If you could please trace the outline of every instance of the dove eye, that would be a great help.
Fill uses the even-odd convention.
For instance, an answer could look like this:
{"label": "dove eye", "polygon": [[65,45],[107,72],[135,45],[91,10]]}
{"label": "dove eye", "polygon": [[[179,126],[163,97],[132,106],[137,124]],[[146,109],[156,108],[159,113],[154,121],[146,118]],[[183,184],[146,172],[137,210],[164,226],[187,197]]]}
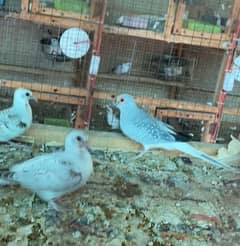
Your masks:
{"label": "dove eye", "polygon": [[123,97],[122,99],[121,97],[120,102],[123,103],[124,101]]}
{"label": "dove eye", "polygon": [[82,138],[79,136],[78,135],[76,139],[78,139],[76,140],[80,142],[81,140],[82,142]]}

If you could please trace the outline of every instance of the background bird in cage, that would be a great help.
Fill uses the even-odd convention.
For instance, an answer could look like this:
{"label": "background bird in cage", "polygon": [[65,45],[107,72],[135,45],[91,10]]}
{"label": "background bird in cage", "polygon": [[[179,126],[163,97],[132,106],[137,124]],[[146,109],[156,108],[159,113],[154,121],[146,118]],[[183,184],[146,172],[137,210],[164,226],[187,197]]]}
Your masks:
{"label": "background bird in cage", "polygon": [[186,59],[169,55],[165,54],[161,56],[157,55],[153,55],[152,59],[151,60],[151,69],[155,75],[157,79],[170,80],[181,80],[185,78],[190,76],[190,72],[189,63]]}
{"label": "background bird in cage", "polygon": [[[167,0],[154,0],[150,2],[146,0],[136,2],[127,0],[121,1],[113,0],[107,2],[106,23],[109,24],[132,29],[148,30],[160,33],[164,31],[167,17],[168,3],[170,2]],[[160,8],[156,8],[157,5]]]}

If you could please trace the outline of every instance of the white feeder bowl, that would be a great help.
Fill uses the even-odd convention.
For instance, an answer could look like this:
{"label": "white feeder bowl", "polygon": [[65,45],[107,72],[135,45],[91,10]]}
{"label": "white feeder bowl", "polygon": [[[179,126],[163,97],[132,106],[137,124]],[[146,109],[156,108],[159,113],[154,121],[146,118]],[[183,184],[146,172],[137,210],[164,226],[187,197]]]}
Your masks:
{"label": "white feeder bowl", "polygon": [[60,42],[60,47],[62,51],[67,57],[75,59],[81,58],[83,56],[87,53],[90,47],[90,40],[88,34],[84,31],[79,28],[71,28],[64,31],[65,32],[61,35]]}

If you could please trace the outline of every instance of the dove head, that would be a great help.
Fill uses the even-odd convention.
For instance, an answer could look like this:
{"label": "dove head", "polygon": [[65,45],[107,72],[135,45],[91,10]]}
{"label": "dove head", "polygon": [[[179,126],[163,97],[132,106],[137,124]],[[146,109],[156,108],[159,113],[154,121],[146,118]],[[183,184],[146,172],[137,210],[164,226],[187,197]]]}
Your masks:
{"label": "dove head", "polygon": [[29,90],[21,88],[17,88],[19,89],[15,90],[14,96],[13,103],[15,106],[23,105],[24,103],[24,105],[29,103],[29,100],[33,99],[33,100],[37,101],[37,99],[33,97],[32,92]]}
{"label": "dove head", "polygon": [[128,110],[135,109],[136,105],[134,98],[131,95],[127,94],[122,94],[118,96],[117,96],[116,100],[115,105],[120,111],[120,112]]}
{"label": "dove head", "polygon": [[84,149],[88,149],[87,140],[88,139],[86,135],[85,135],[83,131],[79,130],[73,130],[66,136],[65,141],[65,150],[67,151],[74,152],[78,152]]}

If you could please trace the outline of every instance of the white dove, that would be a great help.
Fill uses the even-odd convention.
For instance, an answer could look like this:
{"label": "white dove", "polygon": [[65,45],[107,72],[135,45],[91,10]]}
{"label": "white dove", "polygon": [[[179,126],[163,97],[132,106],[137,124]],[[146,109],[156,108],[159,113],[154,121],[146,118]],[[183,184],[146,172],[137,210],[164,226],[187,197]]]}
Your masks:
{"label": "white dove", "polygon": [[32,96],[32,92],[29,90],[21,88],[19,88],[15,90],[13,99],[13,103],[11,107],[0,111],[0,142],[3,142],[8,141],[17,137],[21,135],[27,130],[28,130],[32,123],[32,111],[31,107],[28,101],[32,99],[37,100]]}
{"label": "white dove", "polygon": [[123,75],[129,73],[132,67],[132,63],[130,62],[126,63],[120,64],[116,66],[113,68],[112,67],[112,72],[116,74],[117,75]]}
{"label": "white dove", "polygon": [[110,129],[120,129],[119,120],[119,118],[117,114],[115,113],[117,112],[113,112],[113,109],[108,105],[106,106],[107,110],[107,121],[108,125],[112,128]]}
{"label": "white dove", "polygon": [[65,147],[64,151],[41,155],[34,158],[15,165],[7,170],[0,169],[0,185],[19,184],[23,187],[29,189],[38,195],[44,201],[48,202],[49,207],[55,210],[60,210],[54,200],[54,199],[58,198],[67,193],[75,191],[86,183],[93,171],[93,165],[91,156],[87,150],[86,139],[87,139],[84,133],[79,130],[73,130],[65,137]]}
{"label": "white dove", "polygon": [[115,105],[120,111],[120,128],[123,133],[128,137],[133,140],[143,145],[144,149],[138,157],[139,157],[146,153],[149,149],[156,148],[160,148],[168,150],[178,150],[208,162],[218,167],[231,169],[233,168],[197,150],[187,143],[181,142],[176,141],[174,135],[176,134],[171,126],[160,121],[148,114],[137,106],[134,99],[131,95],[125,94],[121,94],[116,99]]}

